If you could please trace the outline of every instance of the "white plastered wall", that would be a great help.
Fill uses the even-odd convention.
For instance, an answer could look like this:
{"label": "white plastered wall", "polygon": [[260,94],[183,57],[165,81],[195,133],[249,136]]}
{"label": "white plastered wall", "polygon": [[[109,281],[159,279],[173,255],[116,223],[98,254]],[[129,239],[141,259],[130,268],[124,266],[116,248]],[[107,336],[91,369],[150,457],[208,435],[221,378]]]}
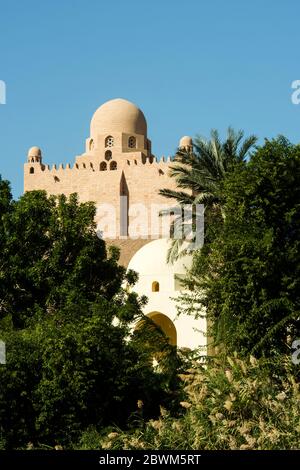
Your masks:
{"label": "white plastered wall", "polygon": [[[144,309],[144,313],[149,314],[153,312],[158,312],[168,316],[170,320],[174,323],[177,333],[177,346],[180,348],[194,348],[206,346],[206,336],[202,333],[206,331],[206,319],[195,319],[191,316],[187,315],[178,315],[175,298],[179,296],[181,292],[175,288],[175,274],[184,275],[186,270],[191,264],[191,257],[185,257],[173,264],[167,264],[166,260],[170,242],[168,239],[158,239],[147,244],[137,251],[129,263],[128,268],[136,271],[139,275],[138,283],[132,289],[140,295],[146,295],[148,298],[148,302]],[[152,285],[155,281],[159,283],[159,292],[152,292]]]}

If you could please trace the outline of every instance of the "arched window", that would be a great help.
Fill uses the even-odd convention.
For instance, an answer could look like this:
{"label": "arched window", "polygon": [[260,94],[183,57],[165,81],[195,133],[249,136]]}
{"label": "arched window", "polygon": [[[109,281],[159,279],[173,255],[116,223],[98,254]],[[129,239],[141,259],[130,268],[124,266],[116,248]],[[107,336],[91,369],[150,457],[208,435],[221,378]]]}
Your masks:
{"label": "arched window", "polygon": [[160,286],[159,287],[159,282],[155,281],[153,281],[152,284],[152,292],[159,292]]}
{"label": "arched window", "polygon": [[105,140],[105,147],[113,147],[114,145],[114,138],[111,136],[107,136]]}
{"label": "arched window", "polygon": [[136,148],[136,138],[134,136],[130,136],[132,137],[129,137],[128,142],[128,147],[131,148]]}
{"label": "arched window", "polygon": [[110,170],[117,170],[117,162],[116,161],[112,161],[110,164]]}
{"label": "arched window", "polygon": [[30,174],[34,174],[34,169],[32,166],[30,169]]}
{"label": "arched window", "polygon": [[100,165],[100,171],[106,171],[107,169],[107,163],[105,162],[101,162]]}
{"label": "arched window", "polygon": [[108,149],[105,153],[105,160],[109,161],[110,159],[111,161],[112,156],[112,152],[109,150]]}
{"label": "arched window", "polygon": [[89,150],[93,150],[94,146],[94,142],[92,138],[89,143]]}

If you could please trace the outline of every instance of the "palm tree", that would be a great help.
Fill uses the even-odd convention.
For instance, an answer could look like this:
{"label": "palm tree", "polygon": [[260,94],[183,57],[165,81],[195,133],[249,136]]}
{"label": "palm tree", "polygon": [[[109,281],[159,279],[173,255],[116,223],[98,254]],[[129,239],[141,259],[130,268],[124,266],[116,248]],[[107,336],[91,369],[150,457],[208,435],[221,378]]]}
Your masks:
{"label": "palm tree", "polygon": [[[170,169],[170,176],[175,179],[179,190],[161,189],[160,194],[167,198],[176,200],[177,206],[182,207],[188,205],[195,207],[199,204],[203,204],[206,211],[209,208],[220,213],[223,218],[225,217],[224,210],[225,201],[222,192],[222,184],[227,174],[233,171],[237,164],[241,163],[246,161],[250,151],[257,141],[257,137],[252,135],[244,139],[244,132],[240,130],[236,132],[229,126],[226,138],[222,143],[217,130],[212,130],[210,140],[197,136],[194,143],[194,150],[183,149],[179,149],[174,159],[174,163]],[[195,210],[191,212],[191,217],[182,222],[182,217],[178,216],[174,222],[174,226],[180,227],[181,233],[184,235],[179,239],[173,239],[171,247],[168,254],[168,262],[173,262],[180,256],[185,254],[189,251],[187,248],[181,249],[184,243],[193,231],[194,227],[193,220],[195,220]],[[162,211],[161,215],[169,214],[171,211]]]}

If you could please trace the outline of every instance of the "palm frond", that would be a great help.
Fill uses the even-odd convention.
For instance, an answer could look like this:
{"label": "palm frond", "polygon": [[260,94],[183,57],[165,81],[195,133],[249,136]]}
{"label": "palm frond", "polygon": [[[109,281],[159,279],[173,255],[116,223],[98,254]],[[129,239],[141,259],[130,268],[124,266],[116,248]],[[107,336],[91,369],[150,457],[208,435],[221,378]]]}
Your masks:
{"label": "palm frond", "polygon": [[[179,206],[200,204],[204,204],[206,207],[219,208],[220,213],[225,219],[225,202],[222,193],[222,183],[228,172],[232,172],[238,163],[245,161],[251,149],[257,143],[257,139],[253,134],[245,139],[243,130],[235,131],[232,127],[228,127],[225,140],[221,141],[218,131],[212,128],[209,140],[199,135],[195,138],[193,151],[179,149],[170,168],[170,177],[175,179],[178,191],[166,189],[159,190],[159,193],[165,197],[170,199],[174,199]],[[173,240],[167,260],[176,260],[182,252],[182,246],[185,236],[180,240]],[[192,233],[193,221],[191,220],[188,225],[178,227],[179,233],[182,228],[184,235],[188,232]],[[170,214],[170,209],[166,213]]]}
{"label": "palm frond", "polygon": [[238,153],[239,160],[242,161],[247,157],[247,155],[251,149],[252,148],[254,147],[257,141],[257,137],[254,135],[252,135],[245,139],[245,140],[241,146]]}

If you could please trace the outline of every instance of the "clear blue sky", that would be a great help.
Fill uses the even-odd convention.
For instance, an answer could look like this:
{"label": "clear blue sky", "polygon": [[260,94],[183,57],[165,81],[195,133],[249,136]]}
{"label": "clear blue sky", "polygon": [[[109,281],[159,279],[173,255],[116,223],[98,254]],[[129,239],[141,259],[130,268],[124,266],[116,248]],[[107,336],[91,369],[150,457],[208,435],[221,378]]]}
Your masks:
{"label": "clear blue sky", "polygon": [[126,98],[136,103],[145,112],[154,153],[158,156],[173,154],[181,135],[209,134],[211,128],[218,128],[223,135],[228,125],[244,129],[247,134],[256,133],[261,139],[283,133],[294,142],[300,141],[300,105],[296,106],[291,103],[291,82],[300,78],[300,2],[296,0],[206,0],[147,0],[96,0],[8,1],[0,0],[0,80],[5,80],[7,87],[7,105],[0,105],[0,174],[11,181],[15,198],[23,191],[23,167],[28,147],[35,145],[41,146],[46,164],[73,162],[74,156],[83,152],[85,139],[89,133],[89,123],[94,110],[106,100],[118,97]]}

